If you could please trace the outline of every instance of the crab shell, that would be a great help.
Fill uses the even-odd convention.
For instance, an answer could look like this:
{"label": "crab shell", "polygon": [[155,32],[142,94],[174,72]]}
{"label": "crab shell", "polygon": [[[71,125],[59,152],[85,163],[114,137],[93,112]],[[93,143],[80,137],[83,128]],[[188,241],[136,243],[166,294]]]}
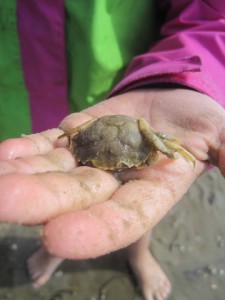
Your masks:
{"label": "crab shell", "polygon": [[88,124],[87,126],[79,130],[71,139],[71,148],[73,153],[82,164],[96,167],[100,169],[109,170],[121,170],[127,168],[144,166],[151,157],[151,153],[155,153],[154,147],[149,144],[139,130],[138,121],[132,117],[121,115],[110,115],[101,117]]}

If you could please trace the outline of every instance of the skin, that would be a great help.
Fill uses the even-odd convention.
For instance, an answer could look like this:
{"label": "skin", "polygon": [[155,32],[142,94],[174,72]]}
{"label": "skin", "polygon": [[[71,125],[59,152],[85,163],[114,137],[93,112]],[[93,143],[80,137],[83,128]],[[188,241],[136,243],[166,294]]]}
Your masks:
{"label": "skin", "polygon": [[[166,299],[170,290],[170,285],[165,275],[148,250],[148,233],[181,198],[198,176],[207,169],[209,161],[220,168],[222,174],[225,174],[225,132],[224,128],[225,112],[214,100],[203,94],[187,89],[169,89],[154,89],[131,91],[105,101],[80,113],[70,115],[63,120],[60,127],[66,129],[75,127],[90,119],[110,114],[127,114],[137,119],[143,118],[149,122],[150,126],[159,131],[165,131],[175,136],[182,141],[182,146],[195,156],[197,160],[194,168],[192,163],[181,156],[176,160],[172,161],[160,153],[158,163],[154,166],[136,170],[126,170],[118,174],[117,179],[109,173],[104,171],[86,167],[76,167],[76,161],[66,147],[68,142],[66,138],[57,141],[57,137],[64,132],[59,129],[53,129],[46,132],[17,139],[8,140],[0,144],[0,172],[1,176],[0,187],[0,221],[28,224],[43,224],[42,242],[45,248],[43,257],[48,252],[47,258],[62,258],[81,259],[96,257],[128,246],[128,258],[141,286],[145,300],[159,300]],[[35,269],[35,263],[38,259],[29,265]]]}

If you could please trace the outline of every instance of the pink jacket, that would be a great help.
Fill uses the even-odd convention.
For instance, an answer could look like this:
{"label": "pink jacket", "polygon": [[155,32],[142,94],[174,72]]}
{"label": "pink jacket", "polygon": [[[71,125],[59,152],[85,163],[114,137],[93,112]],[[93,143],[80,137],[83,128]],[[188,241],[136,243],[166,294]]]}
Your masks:
{"label": "pink jacket", "polygon": [[136,87],[140,87],[146,84],[160,83],[164,82],[175,83],[190,87],[208,95],[223,106],[225,106],[225,6],[224,1],[218,0],[165,0],[160,2],[162,8],[169,5],[165,22],[161,29],[161,38],[156,44],[151,47],[147,53],[138,56],[133,59],[126,73],[125,77],[115,88],[112,94],[119,93],[130,90]]}

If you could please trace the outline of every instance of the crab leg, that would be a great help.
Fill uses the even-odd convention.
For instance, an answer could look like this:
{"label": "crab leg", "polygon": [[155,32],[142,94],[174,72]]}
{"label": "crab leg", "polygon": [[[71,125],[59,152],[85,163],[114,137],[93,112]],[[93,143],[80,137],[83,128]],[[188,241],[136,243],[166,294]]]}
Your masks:
{"label": "crab leg", "polygon": [[160,138],[164,140],[168,140],[169,141],[177,144],[181,144],[181,141],[179,139],[172,135],[168,133],[163,132],[159,132],[155,131],[155,134]]}
{"label": "crab leg", "polygon": [[164,140],[163,140],[157,135],[158,133],[148,125],[148,123],[143,119],[139,119],[138,122],[139,127],[140,131],[149,143],[151,146],[153,143],[157,150],[158,150],[172,159],[176,159],[177,157],[176,153],[173,153],[176,151],[173,151],[172,147],[169,148],[165,145]]}
{"label": "crab leg", "polygon": [[188,151],[184,148],[178,144],[170,142],[171,141],[164,140],[164,142],[166,146],[174,151],[176,151],[182,155],[186,160],[190,160],[193,164],[195,167],[196,159],[189,151]]}
{"label": "crab leg", "polygon": [[97,119],[95,118],[92,119],[87,121],[79,126],[77,126],[77,127],[64,130],[65,132],[57,138],[59,139],[66,136],[69,137],[72,135],[75,135],[76,134],[87,127],[88,126]]}
{"label": "crab leg", "polygon": [[156,131],[157,136],[161,138],[167,147],[180,153],[184,157],[188,160],[190,160],[193,164],[195,167],[196,160],[194,156],[188,151],[180,145],[181,143],[181,141],[177,138],[172,135],[171,135],[167,133],[161,132],[162,133],[158,132],[158,134]]}
{"label": "crab leg", "polygon": [[194,156],[180,145],[180,143],[179,139],[178,139],[172,135],[162,132],[163,133],[158,132],[149,126],[149,124],[143,119],[139,119],[138,122],[139,128],[141,132],[149,142],[154,144],[157,150],[159,150],[170,158],[174,159],[178,158],[176,152],[180,153],[183,157],[192,162],[195,167],[196,160]]}

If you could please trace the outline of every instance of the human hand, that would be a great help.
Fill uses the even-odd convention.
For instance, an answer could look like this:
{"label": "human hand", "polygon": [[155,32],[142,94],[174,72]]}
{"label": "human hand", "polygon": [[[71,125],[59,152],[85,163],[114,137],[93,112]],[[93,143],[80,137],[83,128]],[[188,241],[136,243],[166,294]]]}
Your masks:
{"label": "human hand", "polygon": [[164,131],[174,135],[182,140],[182,145],[197,158],[196,167],[181,157],[173,161],[160,154],[158,163],[154,166],[136,170],[132,169],[121,172],[118,176],[119,180],[110,173],[93,168],[85,167],[77,167],[76,161],[68,149],[65,141],[57,141],[57,137],[63,132],[59,129],[53,129],[42,133],[5,141],[0,144],[0,172],[1,176],[0,185],[0,221],[15,222],[29,225],[44,224],[43,235],[43,242],[50,253],[60,257],[76,259],[95,257],[124,247],[134,242],[155,225],[181,198],[196,178],[207,168],[209,159],[225,174],[224,149],[224,110],[210,98],[197,92],[185,89],[152,89],[134,91],[114,97],[86,110],[81,113],[72,114],[63,120],[61,127],[66,128],[72,128],[92,118],[112,114],[125,114],[137,118],[145,118],[151,126],[159,131]]}

